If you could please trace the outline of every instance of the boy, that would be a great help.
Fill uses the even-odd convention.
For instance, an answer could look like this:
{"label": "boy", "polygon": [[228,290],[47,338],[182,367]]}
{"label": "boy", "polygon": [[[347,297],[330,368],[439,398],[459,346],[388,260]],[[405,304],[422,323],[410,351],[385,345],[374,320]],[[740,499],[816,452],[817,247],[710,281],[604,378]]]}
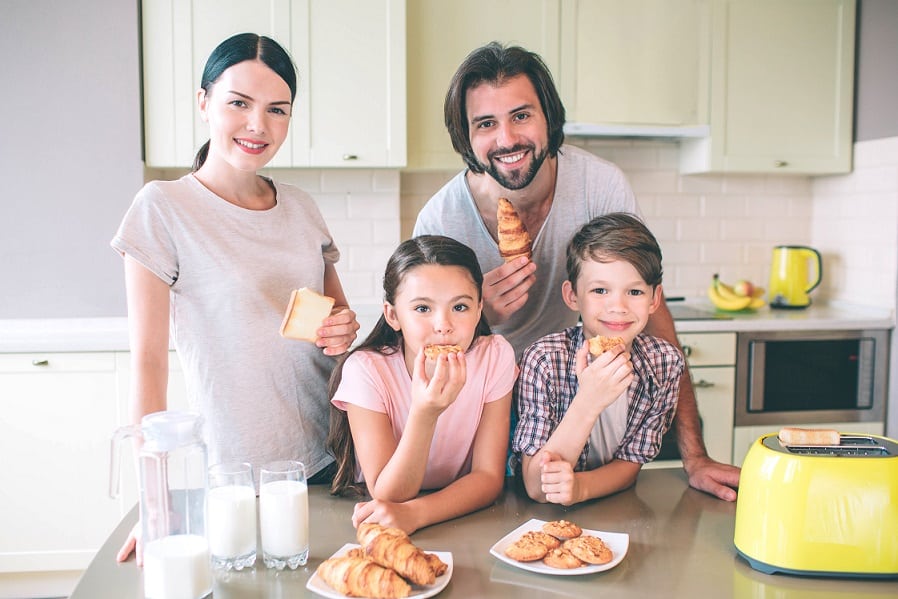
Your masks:
{"label": "boy", "polygon": [[[576,233],[567,247],[567,279],[562,286],[563,300],[570,309],[580,313],[582,324],[542,337],[523,352],[515,394],[519,418],[511,449],[520,458],[521,472],[528,495],[536,501],[569,505],[620,491],[634,484],[641,465],[652,460],[660,450],[661,438],[673,420],[684,361],[681,351],[665,340],[642,333],[649,318],[662,302],[661,251],[654,236],[635,216],[623,213],[611,213],[591,220]],[[588,359],[589,345],[586,340],[600,335],[623,339],[614,349]]]}

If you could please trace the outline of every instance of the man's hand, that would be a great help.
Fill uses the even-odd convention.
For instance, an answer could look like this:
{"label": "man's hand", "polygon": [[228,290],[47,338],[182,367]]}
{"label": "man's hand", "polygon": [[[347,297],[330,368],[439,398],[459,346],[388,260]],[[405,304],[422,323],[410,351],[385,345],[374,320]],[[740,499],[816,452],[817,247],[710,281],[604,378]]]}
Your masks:
{"label": "man's hand", "polygon": [[720,499],[728,501],[735,501],[737,497],[736,489],[738,489],[741,471],[739,467],[717,462],[706,455],[684,459],[684,468],[688,476],[690,486],[707,493],[714,495]]}
{"label": "man's hand", "polygon": [[504,264],[484,274],[483,292],[484,308],[488,321],[492,325],[498,325],[503,323],[527,302],[529,290],[535,282],[536,265],[524,256]]}

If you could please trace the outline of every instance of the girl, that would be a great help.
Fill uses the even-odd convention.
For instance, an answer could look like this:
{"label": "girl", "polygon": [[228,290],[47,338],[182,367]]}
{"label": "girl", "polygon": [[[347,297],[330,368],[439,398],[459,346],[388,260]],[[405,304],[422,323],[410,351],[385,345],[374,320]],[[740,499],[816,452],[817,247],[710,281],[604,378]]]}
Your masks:
{"label": "girl", "polygon": [[[137,194],[111,245],[124,256],[134,383],[130,391],[132,421],[139,421],[144,414],[166,409],[169,329],[184,368],[191,406],[203,415],[210,463],[236,461],[258,465],[271,460],[294,459],[303,461],[313,481],[326,477],[332,460],[324,448],[328,423],[327,381],[335,363],[331,357],[345,352],[355,339],[358,323],[347,302],[334,266],[340,255],[313,199],[297,188],[275,182],[256,173],[271,160],[287,136],[296,90],[296,71],[290,56],[272,39],[245,32],[223,41],[209,56],[196,97],[200,114],[209,125],[210,139],[198,152],[192,172],[175,181],[151,181]],[[306,286],[336,299],[332,314],[319,329],[317,345],[281,338],[278,330],[292,289]],[[119,561],[127,558],[136,543],[133,535],[119,553]]]}
{"label": "girl", "polygon": [[[509,424],[511,393],[517,371],[512,347],[502,336],[491,335],[482,310],[482,273],[472,249],[443,236],[421,236],[402,243],[388,262],[384,278],[384,311],[368,338],[348,355],[332,376],[332,427],[329,446],[337,457],[338,469],[331,491],[338,494],[358,489],[355,483],[364,481],[372,500],[355,505],[352,523],[377,522],[412,532],[419,528],[474,511],[493,502],[503,487]],[[434,344],[459,345],[461,352],[439,355],[432,365],[425,356],[424,347]]]}

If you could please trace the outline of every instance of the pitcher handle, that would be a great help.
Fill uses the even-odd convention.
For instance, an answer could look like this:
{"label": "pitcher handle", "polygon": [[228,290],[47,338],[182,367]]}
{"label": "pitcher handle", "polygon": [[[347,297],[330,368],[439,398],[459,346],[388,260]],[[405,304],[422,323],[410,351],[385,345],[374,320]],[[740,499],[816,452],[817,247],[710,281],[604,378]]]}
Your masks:
{"label": "pitcher handle", "polygon": [[808,293],[817,287],[820,283],[822,279],[823,263],[821,254],[815,248],[806,247],[805,250],[811,253],[815,256],[814,265],[816,276],[813,280],[808,282],[811,285],[804,290]]}
{"label": "pitcher handle", "polygon": [[114,499],[118,497],[120,490],[121,458],[121,452],[120,447],[122,442],[129,437],[138,435],[140,430],[139,425],[135,424],[134,425],[122,426],[115,431],[111,439],[110,454],[109,477],[109,496]]}

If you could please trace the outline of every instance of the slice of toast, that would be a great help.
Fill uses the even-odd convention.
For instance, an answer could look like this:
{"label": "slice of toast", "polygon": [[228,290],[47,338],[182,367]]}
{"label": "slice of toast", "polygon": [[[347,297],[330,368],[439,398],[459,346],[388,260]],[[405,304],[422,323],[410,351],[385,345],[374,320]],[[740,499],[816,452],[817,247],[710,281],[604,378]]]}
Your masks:
{"label": "slice of toast", "polygon": [[790,446],[796,446],[800,445],[811,446],[836,446],[840,445],[841,441],[840,433],[836,430],[832,429],[812,429],[793,427],[784,427],[779,430],[778,438],[783,445]]}
{"label": "slice of toast", "polygon": [[292,291],[285,315],[280,328],[280,334],[286,338],[315,342],[318,338],[317,331],[321,326],[323,320],[329,316],[333,307],[335,300],[304,287],[300,289]]}

